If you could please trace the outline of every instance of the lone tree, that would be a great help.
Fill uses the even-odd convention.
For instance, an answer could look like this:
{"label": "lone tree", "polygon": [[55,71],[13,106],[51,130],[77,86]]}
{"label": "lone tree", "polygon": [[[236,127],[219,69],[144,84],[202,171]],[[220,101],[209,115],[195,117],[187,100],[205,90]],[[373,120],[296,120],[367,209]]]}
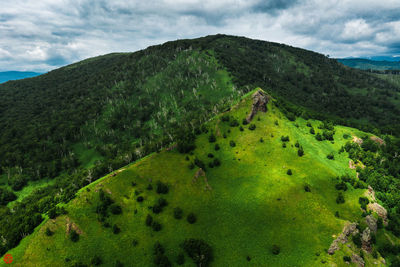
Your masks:
{"label": "lone tree", "polygon": [[76,242],[79,241],[79,237],[80,237],[78,233],[74,230],[71,230],[70,235],[70,239],[72,242]]}
{"label": "lone tree", "polygon": [[197,266],[207,267],[209,264],[213,259],[213,251],[211,246],[209,245],[204,241],[200,239],[196,239],[190,238],[191,239],[186,239],[181,245],[182,247],[189,256],[194,262]]}
{"label": "lone tree", "polygon": [[194,224],[197,220],[197,219],[194,213],[189,213],[187,217],[187,220],[190,224]]}

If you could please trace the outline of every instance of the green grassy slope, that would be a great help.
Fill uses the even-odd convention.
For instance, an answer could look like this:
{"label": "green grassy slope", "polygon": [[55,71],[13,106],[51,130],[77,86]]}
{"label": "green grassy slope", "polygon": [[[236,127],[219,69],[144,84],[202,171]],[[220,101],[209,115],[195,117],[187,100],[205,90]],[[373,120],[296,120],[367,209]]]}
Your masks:
{"label": "green grassy slope", "polygon": [[[15,256],[15,266],[69,266],[78,262],[89,264],[95,254],[102,258],[104,266],[113,266],[118,259],[127,266],[153,266],[153,245],[158,240],[166,249],[165,255],[173,262],[182,250],[179,245],[186,238],[202,238],[214,248],[214,266],[319,266],[326,262],[336,262],[338,266],[345,266],[342,257],[351,253],[343,249],[330,257],[325,251],[348,221],[354,222],[362,219],[358,199],[366,190],[349,188],[344,194],[346,203],[337,205],[336,176],[346,174],[355,176],[355,171],[348,168],[348,159],[345,153],[337,154],[338,149],[346,142],[342,134],[361,136],[362,132],[352,128],[336,126],[335,142],[318,141],[310,133],[305,120],[289,121],[270,100],[266,114],[259,112],[253,120],[256,130],[248,130],[249,125],[241,126],[245,129],[241,132],[239,127],[230,127],[228,122],[221,121],[221,116],[228,115],[241,121],[249,113],[252,101],[248,96],[230,111],[215,118],[206,124],[209,132],[200,134],[196,140],[196,148],[193,153],[185,155],[173,150],[153,154],[116,172],[115,176],[111,174],[80,190],[77,197],[65,206],[69,214],[49,219],[24,242],[9,252]],[[110,228],[106,228],[97,220],[96,207],[99,202],[100,188],[122,207],[122,215],[111,215],[105,220],[112,225],[117,224],[122,231],[115,235]],[[198,168],[189,169],[190,162],[197,158],[207,164],[214,159],[207,157],[210,152],[222,162],[220,167],[206,168],[206,177],[211,188],[207,189],[205,180],[201,177],[194,181],[194,176]],[[153,206],[160,196],[155,190],[157,180],[169,184],[169,193],[163,196],[170,204],[159,214],[154,214],[148,207]],[[73,223],[81,233],[79,242],[74,243],[69,239],[66,230],[68,223]],[[145,226],[145,216],[150,213],[163,227],[158,233]],[[173,217],[173,207],[183,208],[184,218],[178,220]],[[185,218],[191,211],[197,216],[197,223],[189,224]],[[305,155],[299,158],[295,144],[297,140],[304,149]],[[270,250],[275,243],[282,249],[279,255],[273,255]],[[284,149],[280,137],[287,135],[291,138]],[[318,133],[320,121],[309,120]],[[216,136],[216,143],[210,143],[208,139],[212,131]],[[51,236],[44,235],[47,227],[55,233]],[[335,160],[328,160],[326,154],[335,153]],[[193,266],[192,262],[186,254],[186,266]],[[311,192],[304,192],[305,184],[310,184]],[[136,201],[138,195],[145,197],[142,203]],[[219,144],[221,150],[215,151],[215,144]],[[152,190],[146,189],[150,183],[154,186]],[[293,175],[286,174],[288,169],[292,169]],[[235,141],[236,147],[230,146],[230,141]],[[132,245],[133,239],[138,242],[137,246]],[[340,218],[334,216],[337,210]],[[251,258],[250,262],[246,260],[247,255]],[[365,255],[367,262],[370,256]]]}

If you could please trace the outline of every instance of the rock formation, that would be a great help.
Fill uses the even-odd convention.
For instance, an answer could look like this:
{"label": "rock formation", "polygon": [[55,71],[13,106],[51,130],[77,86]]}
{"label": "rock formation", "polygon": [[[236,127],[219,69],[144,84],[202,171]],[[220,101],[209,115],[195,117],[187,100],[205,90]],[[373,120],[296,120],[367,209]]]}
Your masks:
{"label": "rock formation", "polygon": [[267,107],[266,106],[269,100],[269,98],[267,94],[260,90],[259,90],[252,95],[253,101],[252,108],[250,113],[247,117],[246,119],[248,123],[250,122],[258,111],[266,112],[267,111]]}
{"label": "rock formation", "polygon": [[348,224],[344,227],[342,232],[337,239],[334,240],[331,245],[329,249],[328,248],[328,253],[331,255],[335,253],[335,251],[339,249],[339,245],[340,243],[344,244],[348,241],[348,237],[350,234],[354,235],[358,233],[359,231],[357,228],[357,223],[351,223],[349,224]]}

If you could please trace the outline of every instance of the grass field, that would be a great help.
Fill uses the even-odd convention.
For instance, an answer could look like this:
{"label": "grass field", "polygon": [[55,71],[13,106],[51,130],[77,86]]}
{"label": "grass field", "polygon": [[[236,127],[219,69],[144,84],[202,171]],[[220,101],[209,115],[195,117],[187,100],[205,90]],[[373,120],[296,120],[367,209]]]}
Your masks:
{"label": "grass field", "polygon": [[[245,129],[241,132],[239,127],[231,127],[218,116],[207,124],[209,131],[198,136],[196,140],[196,148],[191,155],[180,154],[174,150],[155,153],[120,170],[115,176],[109,175],[81,190],[76,198],[65,206],[69,214],[46,220],[28,240],[9,252],[15,256],[14,266],[70,266],[78,262],[89,264],[92,257],[96,255],[101,256],[104,266],[114,266],[117,259],[127,266],[153,266],[153,245],[158,240],[166,249],[165,254],[174,265],[178,254],[183,251],[179,245],[186,238],[202,238],[214,248],[214,266],[323,266],[335,262],[337,266],[349,266],[341,259],[345,255],[351,255],[347,247],[330,256],[326,252],[334,238],[339,234],[346,223],[361,220],[361,211],[357,200],[366,190],[349,188],[344,194],[346,203],[337,205],[336,176],[347,173],[354,176],[356,171],[348,169],[348,159],[346,153],[338,154],[339,148],[349,140],[343,139],[343,134],[360,136],[366,134],[352,128],[337,126],[334,141],[318,141],[309,132],[308,121],[318,133],[319,121],[298,119],[294,122],[289,121],[270,100],[267,113],[257,113],[252,122],[256,125],[256,130],[249,130],[249,125],[241,126]],[[122,231],[115,235],[110,228],[105,228],[97,219],[95,208],[99,201],[99,189],[107,193],[114,201],[122,206],[122,215],[112,215],[106,220],[112,225],[117,224]],[[214,159],[207,156],[210,152],[222,162],[220,167],[206,168],[206,178],[211,189],[206,189],[206,181],[201,176],[196,182],[193,178],[198,168],[190,169],[189,165],[196,157],[207,164]],[[160,196],[155,191],[157,180],[169,184],[169,193],[163,196],[169,204],[160,214],[154,214],[150,209]],[[246,98],[227,114],[236,118],[241,123],[250,110],[252,98]],[[80,240],[74,243],[69,239],[66,230],[68,223],[72,223],[81,231]],[[147,213],[163,226],[160,232],[155,232],[144,224]],[[182,208],[184,217],[178,220],[173,217],[173,210],[176,206]],[[190,211],[196,215],[197,221],[193,224],[187,223],[186,216]],[[297,140],[304,149],[305,155],[299,158],[295,145]],[[216,143],[210,143],[208,139],[210,131],[216,135]],[[279,255],[272,254],[271,249],[274,244],[280,247]],[[286,148],[282,147],[281,135],[291,138],[286,144]],[[186,255],[184,266],[194,266],[192,260]],[[44,235],[47,227],[55,233],[51,236]],[[328,160],[326,155],[334,152],[335,160]],[[144,196],[144,201],[140,203],[136,201],[137,195]],[[304,191],[305,184],[310,184],[311,192]],[[215,144],[221,146],[219,151],[214,150]],[[134,239],[139,243],[136,247],[132,245]],[[229,141],[234,141],[236,146],[232,147]],[[152,191],[147,189],[150,183],[153,187]],[[292,175],[287,174],[288,169],[292,170]],[[340,218],[334,216],[337,210]]]}

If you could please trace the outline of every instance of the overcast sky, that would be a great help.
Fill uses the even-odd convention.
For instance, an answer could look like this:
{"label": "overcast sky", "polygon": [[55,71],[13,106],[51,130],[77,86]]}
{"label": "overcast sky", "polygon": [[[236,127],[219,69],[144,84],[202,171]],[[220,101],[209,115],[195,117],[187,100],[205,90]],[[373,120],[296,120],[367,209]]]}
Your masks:
{"label": "overcast sky", "polygon": [[45,71],[93,56],[114,52],[134,51],[167,41],[185,38],[191,38],[220,33],[236,35],[288,44],[312,50],[335,57],[386,55],[400,55],[400,0],[309,0],[305,1],[297,0],[166,0],[162,1],[152,0],[32,0],[0,0],[0,71],[15,70]]}

